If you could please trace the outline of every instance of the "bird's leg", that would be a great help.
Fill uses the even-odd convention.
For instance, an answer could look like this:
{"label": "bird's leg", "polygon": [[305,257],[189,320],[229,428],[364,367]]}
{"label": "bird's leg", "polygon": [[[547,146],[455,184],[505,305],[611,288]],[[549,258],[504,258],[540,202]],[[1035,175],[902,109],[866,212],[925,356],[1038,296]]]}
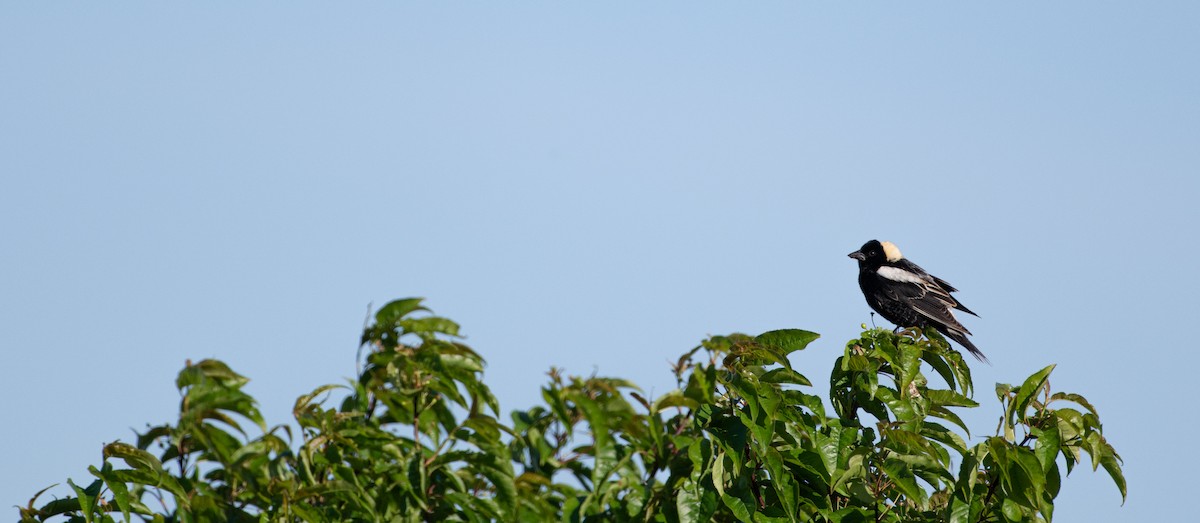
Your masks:
{"label": "bird's leg", "polygon": [[873,329],[877,328],[874,322],[874,318],[876,313],[872,311],[870,314],[870,317],[872,328]]}

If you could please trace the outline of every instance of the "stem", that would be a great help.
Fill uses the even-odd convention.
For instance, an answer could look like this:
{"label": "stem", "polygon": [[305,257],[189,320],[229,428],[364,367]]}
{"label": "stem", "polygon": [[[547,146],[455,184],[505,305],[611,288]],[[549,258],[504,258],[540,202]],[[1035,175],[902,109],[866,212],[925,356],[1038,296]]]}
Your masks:
{"label": "stem", "polygon": [[876,504],[876,511],[877,515],[876,518],[876,522],[878,523],[883,521],[883,519],[890,510],[894,505],[885,505],[885,508],[881,514],[878,510],[878,504]]}
{"label": "stem", "polygon": [[989,488],[984,500],[983,507],[978,522],[982,523],[989,512],[989,504],[999,480],[999,477],[995,477],[989,485]]}
{"label": "stem", "polygon": [[447,434],[447,437],[438,444],[437,448],[435,448],[432,455],[424,461],[427,468],[446,447],[450,442],[455,440],[454,434],[459,430],[463,428],[469,419],[478,413],[478,399],[473,397],[467,416]]}
{"label": "stem", "polygon": [[423,394],[419,392],[413,402],[413,432],[414,450],[419,450],[420,444],[419,417],[422,410],[421,403]]}

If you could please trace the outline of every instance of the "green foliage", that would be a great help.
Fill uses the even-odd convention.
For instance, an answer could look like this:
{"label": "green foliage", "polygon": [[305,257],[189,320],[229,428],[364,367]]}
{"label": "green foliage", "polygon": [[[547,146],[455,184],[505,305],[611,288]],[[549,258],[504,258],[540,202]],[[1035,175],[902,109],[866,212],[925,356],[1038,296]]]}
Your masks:
{"label": "green foliage", "polygon": [[[791,356],[818,338],[813,332],[789,330],[712,337],[682,356],[672,368],[679,387],[657,398],[646,398],[634,384],[613,377],[570,377],[553,368],[542,394],[545,404],[512,412],[510,424],[501,420],[499,403],[482,380],[484,359],[457,339],[458,324],[429,314],[418,299],[405,299],[382,307],[361,339],[369,352],[358,378],[346,386],[325,385],[297,399],[293,413],[301,434],[297,441],[287,425],[267,427],[253,399],[241,390],[248,380],[214,359],[190,363],[179,373],[180,411],[178,422],[148,428],[133,444],[117,442],[104,446],[104,460],[86,487],[67,480],[72,494],[34,508],[41,491],[20,512],[21,521],[356,521],[653,522],[756,521],[765,522],[1050,521],[1062,478],[1087,455],[1094,470],[1103,467],[1126,497],[1120,458],[1104,438],[1096,410],[1080,395],[1050,391],[1051,366],[1034,373],[1019,386],[996,385],[1002,413],[996,434],[974,444],[956,409],[976,407],[970,370],[961,356],[934,332],[871,330],[850,341],[833,365],[828,398],[810,392],[811,382],[793,367]],[[258,428],[253,437],[243,428],[248,422]]]}

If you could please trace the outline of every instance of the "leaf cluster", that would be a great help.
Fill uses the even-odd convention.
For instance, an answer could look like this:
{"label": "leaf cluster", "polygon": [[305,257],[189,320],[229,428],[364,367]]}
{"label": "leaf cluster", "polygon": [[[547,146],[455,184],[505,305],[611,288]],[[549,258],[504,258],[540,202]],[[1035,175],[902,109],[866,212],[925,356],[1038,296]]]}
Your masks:
{"label": "leaf cluster", "polygon": [[832,367],[828,396],[814,394],[809,379],[793,367],[793,358],[819,336],[797,329],[710,337],[673,364],[677,389],[649,398],[634,384],[618,378],[569,376],[552,368],[540,404],[501,419],[499,403],[483,381],[484,359],[459,339],[457,323],[429,313],[416,298],[393,301],[378,311],[361,338],[367,354],[357,378],[346,385],[324,385],[297,399],[294,412],[298,435],[287,425],[267,427],[253,399],[242,390],[248,380],[214,359],[189,364],[179,373],[180,413],[176,422],[146,428],[133,443],[110,442],[86,487],[67,480],[72,494],[34,507],[41,491],[20,512],[21,521],[262,521],[665,522],[758,521],[762,522],[1051,521],[1062,478],[1087,456],[1094,470],[1103,466],[1125,498],[1121,459],[1104,438],[1097,411],[1083,396],[1050,390],[1051,365],[1016,386],[996,386],[1002,414],[996,434],[975,443],[957,410],[976,407],[970,368],[936,332],[869,330],[848,343]]}

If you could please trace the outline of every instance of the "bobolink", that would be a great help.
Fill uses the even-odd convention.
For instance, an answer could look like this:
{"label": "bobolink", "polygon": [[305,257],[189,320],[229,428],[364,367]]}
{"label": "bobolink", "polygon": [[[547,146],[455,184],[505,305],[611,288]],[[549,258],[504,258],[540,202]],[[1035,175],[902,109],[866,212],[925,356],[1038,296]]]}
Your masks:
{"label": "bobolink", "polygon": [[957,309],[972,315],[979,316],[952,298],[951,293],[958,291],[947,282],[928,273],[919,266],[903,257],[899,249],[893,243],[870,240],[857,251],[850,253],[849,257],[858,260],[859,271],[858,282],[870,307],[886,319],[900,327],[925,327],[930,326],[967,349],[980,361],[987,362],[987,358],[966,336],[971,333],[952,315],[951,309]]}

